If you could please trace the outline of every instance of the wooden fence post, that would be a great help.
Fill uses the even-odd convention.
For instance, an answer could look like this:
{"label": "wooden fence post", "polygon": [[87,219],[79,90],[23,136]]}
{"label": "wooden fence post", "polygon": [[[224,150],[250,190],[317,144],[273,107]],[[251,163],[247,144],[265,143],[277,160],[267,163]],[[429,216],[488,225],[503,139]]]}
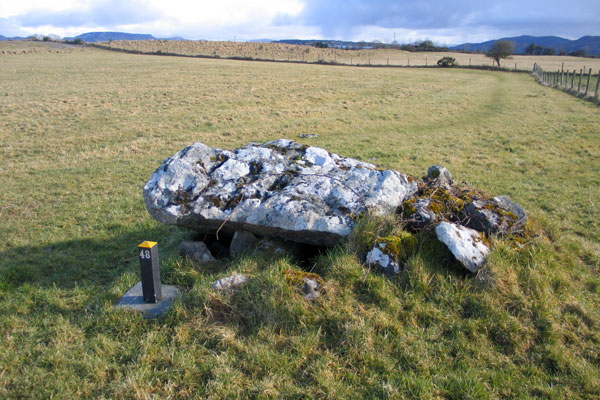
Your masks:
{"label": "wooden fence post", "polygon": [[578,87],[577,92],[578,90],[578,94],[580,92],[581,88],[581,84],[583,73],[583,69],[581,69],[580,72]]}
{"label": "wooden fence post", "polygon": [[599,96],[600,80],[600,70],[599,70],[597,78],[597,82],[595,90],[595,97],[597,100]]}
{"label": "wooden fence post", "polygon": [[576,73],[576,71],[574,68],[573,73],[571,79],[571,85],[570,89],[573,90],[574,86],[574,81]]}
{"label": "wooden fence post", "polygon": [[588,94],[589,86],[591,78],[592,69],[590,68],[589,70],[587,82],[586,86],[585,95],[583,96],[587,96]]}

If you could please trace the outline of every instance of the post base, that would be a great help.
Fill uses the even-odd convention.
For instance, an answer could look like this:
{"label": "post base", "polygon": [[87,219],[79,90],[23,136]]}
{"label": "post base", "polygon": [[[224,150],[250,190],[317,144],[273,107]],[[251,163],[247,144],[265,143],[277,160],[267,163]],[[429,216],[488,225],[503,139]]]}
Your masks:
{"label": "post base", "polygon": [[161,285],[162,295],[162,300],[156,303],[145,303],[143,297],[142,284],[141,280],[125,293],[122,298],[115,303],[114,308],[123,308],[141,312],[145,319],[152,319],[164,316],[171,308],[175,299],[180,295],[180,291],[176,286],[170,285]]}

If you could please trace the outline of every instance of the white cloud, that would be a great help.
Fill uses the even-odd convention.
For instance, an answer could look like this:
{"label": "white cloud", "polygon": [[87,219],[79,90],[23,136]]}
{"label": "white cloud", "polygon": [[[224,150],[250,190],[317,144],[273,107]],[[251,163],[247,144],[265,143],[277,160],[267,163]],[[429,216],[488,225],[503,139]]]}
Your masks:
{"label": "white cloud", "polygon": [[429,39],[441,44],[473,42],[523,34],[540,35],[558,35],[570,38],[576,38],[585,34],[598,35],[597,21],[600,17],[600,3],[596,0],[576,0],[568,6],[543,0],[524,2],[520,0],[491,0],[485,3],[478,0],[430,0],[426,1],[388,0],[153,0],[52,0],[43,3],[38,0],[0,0],[0,34],[11,36],[54,33],[63,36],[72,36],[91,31],[124,31],[136,33],[150,33],[157,37],[180,36],[191,39],[231,40],[234,36],[239,40],[262,38],[300,38],[392,41],[396,32],[396,39],[401,42]]}

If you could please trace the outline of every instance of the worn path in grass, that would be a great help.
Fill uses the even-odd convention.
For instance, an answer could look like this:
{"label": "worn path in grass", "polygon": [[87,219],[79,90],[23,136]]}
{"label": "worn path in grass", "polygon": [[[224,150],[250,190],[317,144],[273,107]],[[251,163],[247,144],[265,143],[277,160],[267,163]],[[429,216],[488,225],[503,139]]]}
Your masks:
{"label": "worn path in grass", "polygon": [[[3,57],[0,72],[0,153],[2,190],[0,201],[0,396],[36,395],[130,397],[227,393],[227,383],[265,397],[305,392],[312,396],[334,397],[368,389],[383,395],[461,396],[545,395],[554,379],[561,395],[598,395],[598,334],[598,284],[600,184],[600,107],[539,85],[529,75],[479,71],[357,68],[126,55],[90,49],[75,53],[23,54]],[[146,213],[140,188],[164,159],[195,140],[223,148],[285,137],[419,176],[433,163],[445,164],[457,179],[494,194],[506,194],[524,206],[548,237],[546,247],[531,251],[527,260],[497,252],[491,267],[502,273],[536,264],[536,250],[544,261],[536,272],[528,269],[510,276],[514,307],[528,309],[526,317],[509,310],[501,293],[481,294],[462,288],[462,276],[414,259],[413,292],[375,276],[360,284],[361,267],[346,255],[334,256],[320,268],[332,288],[330,297],[317,310],[301,302],[276,274],[290,265],[277,263],[268,268],[253,260],[237,261],[222,268],[246,271],[257,276],[257,282],[243,299],[214,297],[207,288],[220,271],[199,272],[175,257],[165,264],[166,279],[192,290],[166,323],[147,324],[133,316],[110,313],[110,305],[137,280],[135,245],[144,240],[158,240],[166,261],[185,232],[159,225]],[[475,308],[487,316],[476,324],[452,307],[472,295],[481,302]],[[482,370],[465,368],[449,351],[457,351]],[[454,337],[455,343],[434,345],[441,330]],[[473,328],[473,346],[457,332]],[[256,307],[275,307],[278,311],[269,317]],[[318,139],[297,139],[300,133],[318,133]],[[455,365],[438,373],[434,372],[440,362]],[[412,379],[393,373],[402,366]],[[429,297],[432,288],[449,297]],[[504,367],[516,374],[514,379],[502,373]],[[583,378],[592,381],[580,388],[576,383]],[[406,343],[389,342],[388,334]],[[564,318],[563,304],[572,304]],[[376,358],[387,351],[381,365]],[[419,284],[429,288],[419,295]]]}

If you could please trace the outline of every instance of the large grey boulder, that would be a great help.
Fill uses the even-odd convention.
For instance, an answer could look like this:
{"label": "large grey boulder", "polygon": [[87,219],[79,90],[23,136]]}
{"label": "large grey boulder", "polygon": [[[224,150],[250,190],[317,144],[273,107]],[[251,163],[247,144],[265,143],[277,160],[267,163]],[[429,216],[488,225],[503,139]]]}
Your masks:
{"label": "large grey boulder", "polygon": [[260,236],[274,237],[297,242],[318,245],[333,245],[352,232],[355,217],[368,210],[380,215],[395,210],[402,202],[416,191],[417,185],[414,179],[394,170],[380,170],[371,164],[329,153],[325,149],[303,145],[284,138],[264,144],[251,144],[233,151],[211,148],[201,143],[194,143],[167,160],[156,171],[144,187],[144,198],[149,213],[161,222],[191,228],[203,233],[220,233],[232,235],[236,230],[245,230]]}
{"label": "large grey boulder", "polygon": [[457,260],[466,268],[475,274],[485,263],[490,250],[486,244],[484,238],[481,233],[469,228],[457,224],[445,222],[441,222],[437,226],[435,230],[438,240],[445,244]]}

